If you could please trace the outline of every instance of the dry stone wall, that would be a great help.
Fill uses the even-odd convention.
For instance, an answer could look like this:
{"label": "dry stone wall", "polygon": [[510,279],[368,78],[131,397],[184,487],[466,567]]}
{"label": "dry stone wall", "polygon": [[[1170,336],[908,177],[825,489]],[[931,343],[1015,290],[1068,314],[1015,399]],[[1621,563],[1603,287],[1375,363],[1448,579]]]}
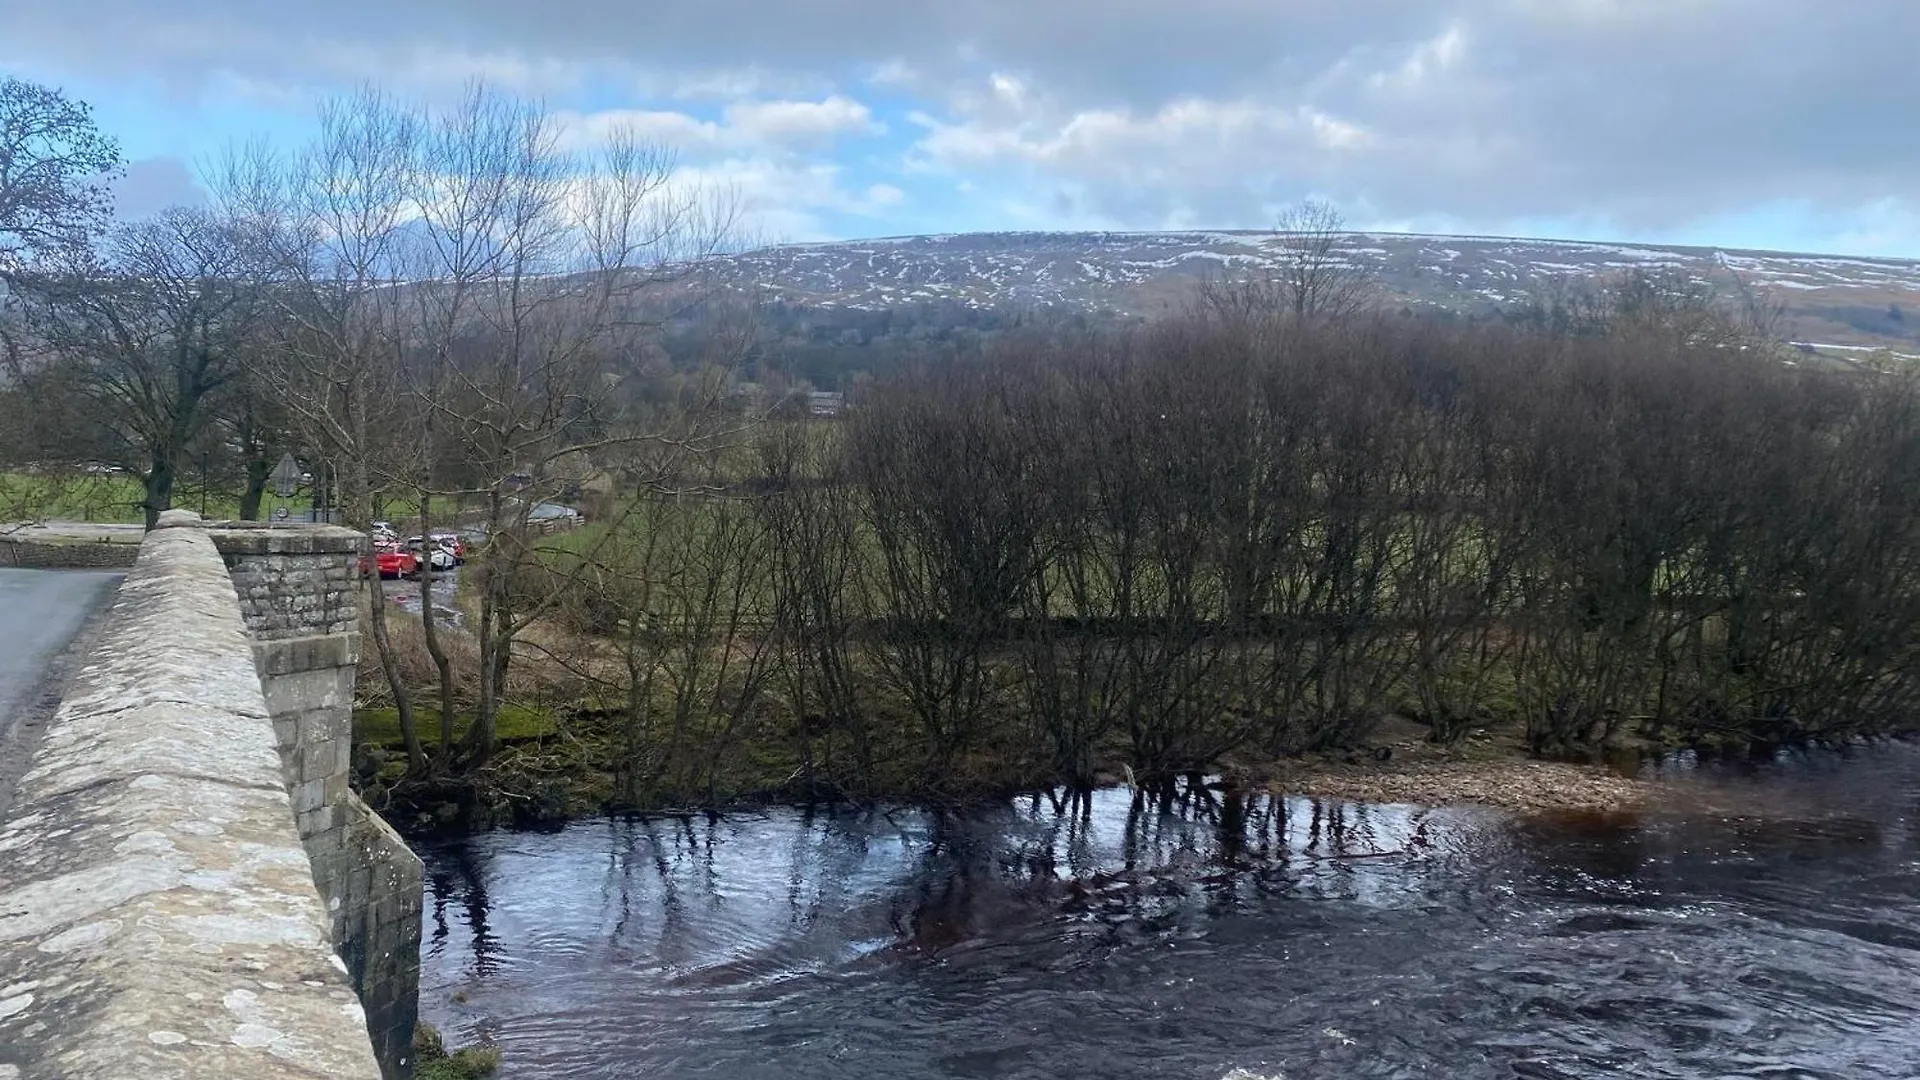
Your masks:
{"label": "dry stone wall", "polygon": [[48,539],[30,536],[0,536],[0,567],[39,569],[120,569],[132,566],[139,552],[139,544],[116,541],[64,539]]}

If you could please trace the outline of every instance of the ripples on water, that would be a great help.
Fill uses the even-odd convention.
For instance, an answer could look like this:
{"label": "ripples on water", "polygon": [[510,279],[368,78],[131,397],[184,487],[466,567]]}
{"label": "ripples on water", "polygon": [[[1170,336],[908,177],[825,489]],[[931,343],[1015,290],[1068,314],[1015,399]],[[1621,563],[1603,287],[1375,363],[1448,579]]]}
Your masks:
{"label": "ripples on water", "polygon": [[1909,745],[1855,758],[1797,757],[1696,783],[1710,811],[1661,817],[1585,816],[1520,821],[1489,812],[1344,805],[1287,799],[1133,813],[1123,791],[1062,811],[1044,798],[946,816],[908,809],[600,820],[549,833],[494,833],[429,852],[422,1012],[457,1041],[487,1038],[504,1051],[504,1077],[1117,1078],[1524,1077],[1855,1078],[1920,1076],[1920,753]]}

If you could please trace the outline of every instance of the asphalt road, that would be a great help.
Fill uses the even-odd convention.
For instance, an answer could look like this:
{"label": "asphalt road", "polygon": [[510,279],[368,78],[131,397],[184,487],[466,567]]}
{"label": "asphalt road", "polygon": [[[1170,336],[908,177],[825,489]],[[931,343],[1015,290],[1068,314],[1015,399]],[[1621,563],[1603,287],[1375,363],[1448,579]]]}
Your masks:
{"label": "asphalt road", "polygon": [[123,574],[109,571],[52,571],[0,568],[0,815],[5,812],[16,779],[23,770],[39,730],[58,703],[55,695],[66,651],[93,612],[110,599]]}

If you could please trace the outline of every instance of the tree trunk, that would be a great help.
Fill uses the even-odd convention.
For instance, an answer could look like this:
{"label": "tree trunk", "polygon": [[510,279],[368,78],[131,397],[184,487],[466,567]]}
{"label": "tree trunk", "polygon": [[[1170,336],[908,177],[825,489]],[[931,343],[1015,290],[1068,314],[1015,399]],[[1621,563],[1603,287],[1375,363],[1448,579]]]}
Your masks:
{"label": "tree trunk", "polygon": [[440,743],[434,762],[436,772],[444,771],[450,764],[454,745],[454,675],[450,659],[440,642],[433,604],[433,582],[437,579],[429,555],[433,547],[431,524],[430,496],[423,486],[419,493],[419,529],[423,541],[422,562],[419,572],[422,628],[425,645],[438,673]]}
{"label": "tree trunk", "polygon": [[370,628],[394,702],[399,726],[407,749],[409,774],[418,775],[425,771],[425,758],[412,709],[408,689],[400,677],[397,656],[392,647],[386,619],[385,598],[376,569],[368,578],[371,600]]}
{"label": "tree trunk", "polygon": [[173,455],[157,450],[151,455],[150,468],[144,482],[144,497],[141,505],[144,510],[145,526],[149,531],[154,528],[160,513],[171,508],[171,498],[176,479]]}
{"label": "tree trunk", "polygon": [[495,749],[497,718],[515,634],[511,600],[510,561],[513,557],[507,546],[521,541],[518,522],[513,530],[505,529],[506,514],[501,495],[497,488],[489,494],[489,530],[486,563],[481,579],[479,693],[475,716],[466,741],[468,767],[477,769],[486,763]]}
{"label": "tree trunk", "polygon": [[265,491],[274,467],[274,463],[266,460],[253,460],[248,462],[246,486],[242,494],[239,507],[239,516],[242,520],[253,521],[261,520],[261,510]]}
{"label": "tree trunk", "polygon": [[[369,626],[396,711],[397,718],[407,750],[409,774],[418,776],[425,771],[425,757],[422,749],[407,687],[401,675],[397,657],[393,649],[388,631],[386,602],[375,562],[369,552],[370,563],[367,578],[371,601]],[[363,513],[372,509],[371,486],[365,461],[355,460],[352,465],[342,506]],[[365,446],[365,420],[363,402],[355,411],[357,434]],[[352,523],[364,529],[372,520],[370,516]]]}

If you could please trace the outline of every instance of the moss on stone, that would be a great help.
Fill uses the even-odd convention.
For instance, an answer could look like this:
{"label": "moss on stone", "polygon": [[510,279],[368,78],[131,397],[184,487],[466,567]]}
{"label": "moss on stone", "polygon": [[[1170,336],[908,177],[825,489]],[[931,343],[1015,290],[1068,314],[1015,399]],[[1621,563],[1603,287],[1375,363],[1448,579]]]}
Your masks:
{"label": "moss on stone", "polygon": [[476,1080],[496,1073],[500,1063],[499,1051],[491,1047],[466,1047],[447,1053],[441,1034],[431,1025],[421,1020],[416,1026],[414,1040],[416,1080]]}

